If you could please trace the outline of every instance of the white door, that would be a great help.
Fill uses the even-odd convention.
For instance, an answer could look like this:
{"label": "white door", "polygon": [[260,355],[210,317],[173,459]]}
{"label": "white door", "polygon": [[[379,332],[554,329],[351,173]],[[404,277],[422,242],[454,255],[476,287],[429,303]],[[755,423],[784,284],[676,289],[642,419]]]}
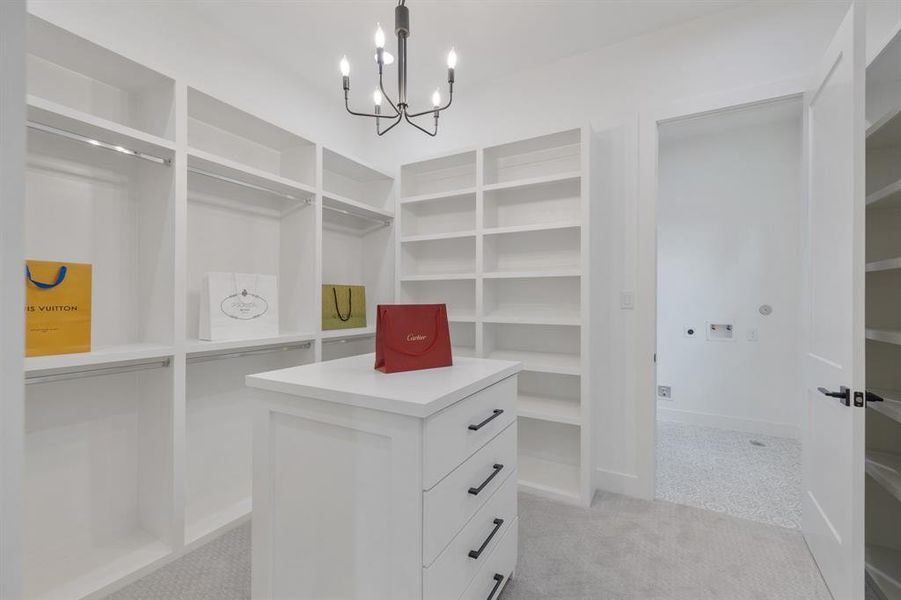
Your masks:
{"label": "white door", "polygon": [[807,198],[803,237],[804,251],[804,292],[801,317],[804,336],[802,349],[803,395],[805,405],[803,531],[811,550],[835,600],[862,600],[864,591],[864,378],[864,150],[865,138],[864,93],[865,64],[863,7],[855,3],[849,11],[827,51],[805,96],[805,114]]}

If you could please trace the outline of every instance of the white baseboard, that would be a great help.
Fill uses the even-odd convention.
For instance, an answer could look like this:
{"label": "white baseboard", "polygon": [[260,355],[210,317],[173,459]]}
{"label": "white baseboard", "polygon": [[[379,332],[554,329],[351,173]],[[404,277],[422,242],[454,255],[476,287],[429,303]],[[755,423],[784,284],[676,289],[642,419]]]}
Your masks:
{"label": "white baseboard", "polygon": [[762,435],[766,435],[796,439],[800,439],[801,433],[799,426],[787,423],[781,423],[706,413],[676,409],[657,405],[657,416],[659,420],[705,426]]}
{"label": "white baseboard", "polygon": [[643,484],[637,475],[605,470],[599,468],[595,470],[594,485],[595,490],[620,494],[638,498],[647,499],[647,486]]}

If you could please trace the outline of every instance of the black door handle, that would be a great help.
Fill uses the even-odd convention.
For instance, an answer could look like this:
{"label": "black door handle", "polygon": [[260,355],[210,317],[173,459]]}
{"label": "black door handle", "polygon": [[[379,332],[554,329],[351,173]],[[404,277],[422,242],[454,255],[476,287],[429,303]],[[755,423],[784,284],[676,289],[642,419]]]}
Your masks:
{"label": "black door handle", "polygon": [[481,545],[478,550],[469,550],[468,556],[473,559],[478,559],[502,526],[505,520],[496,517],[493,521],[494,526],[495,526],[491,532]]}
{"label": "black door handle", "polygon": [[845,406],[850,406],[851,400],[851,392],[849,388],[841,385],[839,392],[833,392],[824,387],[819,387],[817,388],[819,392],[829,397],[840,399]]}
{"label": "black door handle", "polygon": [[469,487],[468,493],[472,495],[478,495],[492,480],[504,467],[504,465],[499,463],[493,465],[493,471],[477,488],[473,487]]}
{"label": "black door handle", "polygon": [[867,391],[865,396],[866,402],[884,402],[884,398],[880,396],[873,392]]}
{"label": "black door handle", "polygon": [[500,587],[504,580],[504,576],[496,573],[493,577],[495,584],[486,600],[493,600]]}
{"label": "black door handle", "polygon": [[504,410],[500,409],[495,409],[492,415],[477,425],[469,424],[468,429],[473,431],[477,431],[490,422],[494,419],[503,414]]}

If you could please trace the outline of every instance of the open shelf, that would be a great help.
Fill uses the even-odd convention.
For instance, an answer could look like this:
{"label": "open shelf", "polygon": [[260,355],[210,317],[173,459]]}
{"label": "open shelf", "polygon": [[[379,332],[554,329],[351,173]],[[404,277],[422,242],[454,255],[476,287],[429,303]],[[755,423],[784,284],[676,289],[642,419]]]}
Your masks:
{"label": "open shelf", "polygon": [[581,260],[581,230],[565,229],[551,230],[522,232],[488,236],[484,240],[484,269],[485,273],[558,270],[580,270]]}
{"label": "open shelf", "polygon": [[901,208],[901,180],[898,180],[866,196],[866,204],[868,208]]}
{"label": "open shelf", "polygon": [[519,394],[517,401],[517,414],[522,417],[533,419],[575,425],[581,424],[580,407],[579,403],[569,400],[550,397],[535,396]]}
{"label": "open shelf", "polygon": [[580,361],[578,355],[541,352],[509,350],[495,350],[488,353],[486,357],[492,359],[522,362],[524,370],[536,372],[571,375],[577,375],[581,374]]}
{"label": "open shelf", "polygon": [[308,191],[315,186],[316,147],[312,142],[255,116],[225,103],[193,88],[188,89],[188,145],[195,155],[209,159],[214,167],[233,170],[235,174],[263,178],[268,174],[270,181],[261,181],[264,186],[281,181],[280,185],[297,187]]}
{"label": "open shelf", "polygon": [[80,598],[104,588],[168,555],[174,541],[169,539],[172,516],[171,450],[173,435],[172,411],[173,377],[171,368],[158,369],[28,385],[25,406],[24,551],[23,582],[25,598]]}
{"label": "open shelf", "polygon": [[874,450],[868,450],[866,457],[866,473],[875,480],[894,497],[901,502],[901,455]]}
{"label": "open shelf", "polygon": [[394,198],[393,191],[394,181],[391,176],[356,160],[348,158],[328,149],[324,148],[322,152],[323,170],[323,193],[334,198],[347,198],[366,206],[385,211],[393,210],[394,204]]}
{"label": "open shelf", "polygon": [[866,263],[866,272],[875,272],[897,270],[901,269],[901,258],[893,258],[872,262]]}
{"label": "open shelf", "polygon": [[561,222],[554,223],[537,224],[490,228],[483,229],[483,234],[487,236],[520,233],[536,232],[571,229],[579,229],[582,225],[578,222]]}
{"label": "open shelf", "polygon": [[485,279],[539,279],[569,277],[581,277],[581,269],[573,268],[564,268],[560,269],[553,269],[533,270],[511,271],[506,272],[500,271],[488,271],[482,274]]}
{"label": "open shelf", "polygon": [[400,253],[400,273],[403,278],[419,276],[439,276],[467,275],[475,272],[476,243],[474,238],[455,238],[457,239],[424,241],[403,244]]}
{"label": "open shelf", "polygon": [[538,188],[546,185],[562,183],[580,183],[581,171],[577,168],[571,171],[557,172],[546,175],[531,176],[495,183],[487,183],[482,187],[485,193],[510,190],[524,196],[529,190],[529,188]]}
{"label": "open shelf", "polygon": [[428,235],[432,236],[456,234],[465,234],[474,235],[476,226],[476,196],[473,194],[454,197],[452,201],[408,204],[402,204],[401,208],[403,221],[402,226],[402,236],[404,240],[415,237]]}
{"label": "open shelf", "polygon": [[374,325],[362,328],[353,328],[323,331],[319,336],[324,340],[356,337],[363,336],[374,336],[376,332],[376,327]]}
{"label": "open shelf", "polygon": [[404,165],[401,170],[403,185],[401,196],[407,202],[414,202],[432,200],[452,197],[462,192],[474,189],[476,185],[477,155],[475,151],[461,153]]}
{"label": "open shelf", "polygon": [[244,339],[209,341],[194,339],[188,339],[186,343],[186,352],[189,358],[209,354],[231,352],[256,351],[272,347],[286,347],[314,341],[316,336],[314,333],[287,333],[272,337],[259,337]]}
{"label": "open shelf", "polygon": [[901,331],[897,330],[873,329],[868,328],[866,331],[866,338],[869,340],[892,344],[897,345],[901,345]]}
{"label": "open shelf", "polygon": [[452,354],[455,356],[476,357],[476,324],[465,322],[450,322],[449,326],[452,348]]}
{"label": "open shelf", "polygon": [[872,582],[886,600],[901,600],[901,550],[887,547],[867,544],[866,549],[866,571]]}
{"label": "open shelf", "polygon": [[449,280],[447,281],[416,281],[402,282],[400,288],[399,303],[423,304],[446,304],[449,320],[470,320],[474,322],[476,317],[476,286],[474,280]]}
{"label": "open shelf", "polygon": [[581,177],[558,177],[540,182],[522,185],[490,188],[484,192],[484,224],[487,229],[535,226],[551,226],[557,223],[579,224],[582,216],[581,201]]}
{"label": "open shelf", "polygon": [[330,229],[356,234],[363,235],[391,225],[394,214],[387,210],[381,209],[347,198],[331,194],[322,196],[323,212],[323,226]]}
{"label": "open shelf", "polygon": [[530,323],[543,324],[580,325],[581,279],[577,277],[543,278],[533,279],[523,278],[486,279],[484,285],[484,318],[485,322],[508,323]]}
{"label": "open shelf", "polygon": [[868,150],[885,148],[898,145],[901,141],[901,105],[890,110],[878,120],[867,128],[866,134],[867,138],[866,142]]}
{"label": "open shelf", "polygon": [[580,393],[581,379],[576,376],[525,371],[520,373],[518,383],[518,415],[528,418],[574,425],[582,424],[581,414]]}
{"label": "open shelf", "polygon": [[[172,79],[73,34],[34,16],[28,18],[27,93],[32,97],[30,105],[70,118],[70,125],[91,124],[110,130],[119,129],[122,133],[137,131],[149,134],[148,140],[156,138],[174,139],[174,83]],[[112,122],[123,127],[118,128],[105,124]],[[96,119],[86,118],[78,115],[90,115]]]}
{"label": "open shelf", "polygon": [[868,403],[868,407],[900,424],[901,424],[901,391],[896,390],[870,389],[885,400],[882,402],[874,402]]}
{"label": "open shelf", "polygon": [[497,189],[496,184],[506,184],[539,183],[547,177],[547,181],[562,177],[566,178],[581,171],[581,131],[576,129],[491,147],[484,150],[484,190]]}
{"label": "open shelf", "polygon": [[521,416],[518,423],[518,474],[520,487],[525,490],[569,501],[579,501],[581,493],[580,444],[580,427],[560,423],[541,421]]}
{"label": "open shelf", "polygon": [[161,360],[170,357],[174,354],[174,347],[165,345],[137,343],[117,346],[93,348],[91,352],[30,357],[25,358],[25,368],[26,376],[42,376],[57,372],[66,372],[101,367],[114,366],[118,364],[157,359]]}
{"label": "open shelf", "polygon": [[458,199],[476,195],[476,187],[465,187],[467,188],[458,189],[445,192],[441,192],[417,195],[417,196],[404,197],[399,200],[399,205],[435,202],[454,202]]}

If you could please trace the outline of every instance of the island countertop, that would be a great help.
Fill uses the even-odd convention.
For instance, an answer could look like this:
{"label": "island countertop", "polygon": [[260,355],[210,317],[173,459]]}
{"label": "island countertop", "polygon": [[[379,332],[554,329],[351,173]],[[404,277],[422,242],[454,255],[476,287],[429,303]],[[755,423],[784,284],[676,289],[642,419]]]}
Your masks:
{"label": "island countertop", "polygon": [[319,362],[246,376],[246,385],[253,388],[421,418],[427,417],[482,389],[517,373],[522,369],[520,362],[462,357],[455,357],[453,366],[440,368],[385,374],[374,369],[374,354],[366,354],[331,361]]}

